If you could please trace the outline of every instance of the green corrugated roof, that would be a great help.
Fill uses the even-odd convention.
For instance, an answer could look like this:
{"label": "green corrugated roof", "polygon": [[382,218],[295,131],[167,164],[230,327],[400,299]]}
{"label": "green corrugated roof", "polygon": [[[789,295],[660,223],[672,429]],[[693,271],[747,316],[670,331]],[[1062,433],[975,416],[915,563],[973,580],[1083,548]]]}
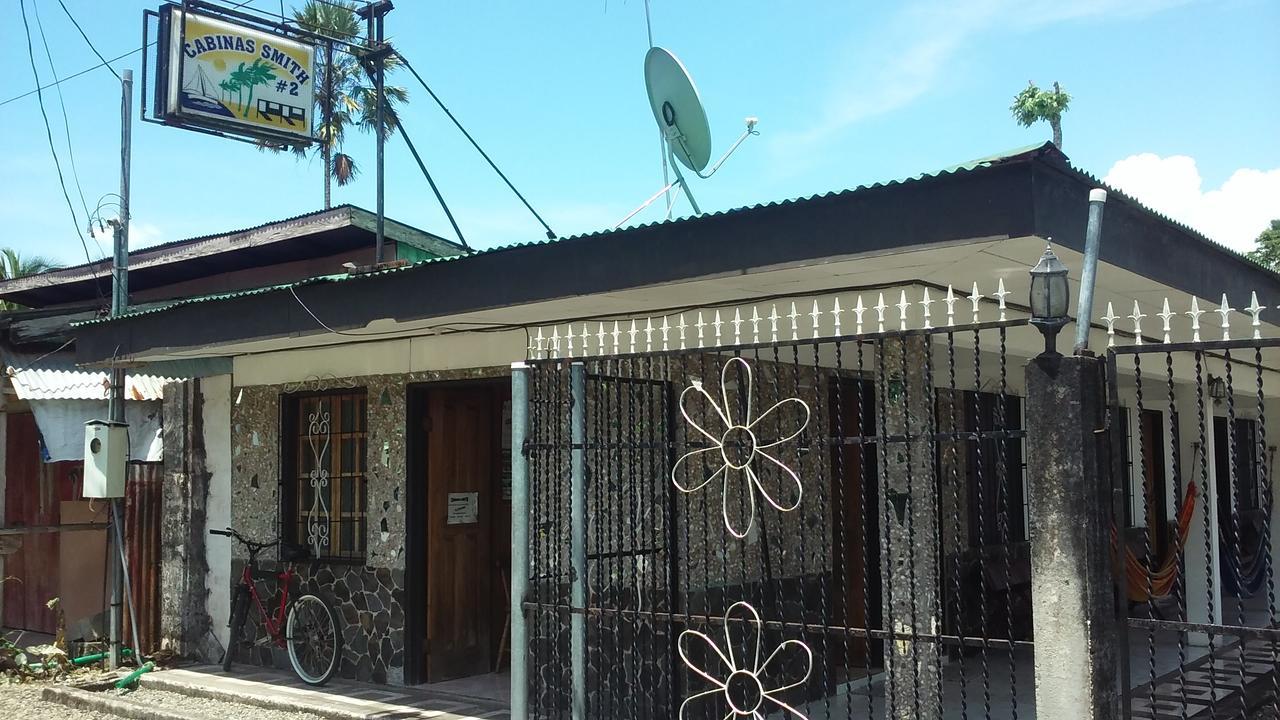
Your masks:
{"label": "green corrugated roof", "polygon": [[[354,275],[344,273],[319,276],[298,281],[232,292],[190,297],[163,306],[127,313],[117,318],[102,318],[74,323],[72,327],[94,325],[137,316],[162,312],[179,306],[225,300],[332,282],[350,282],[410,270],[430,264],[460,261],[469,257],[492,254],[521,248],[588,239],[677,223],[694,222],[706,219],[834,197],[839,197],[875,188],[896,186],[924,180],[963,174],[1034,155],[1052,154],[1067,159],[1051,142],[1042,142],[975,159],[930,173],[923,173],[908,178],[857,186],[848,189],[724,210],[687,218],[666,219],[623,228],[596,231],[561,238],[545,239],[514,243],[442,257],[429,257],[407,265]],[[1124,193],[1108,188],[1111,192],[1163,221],[1180,228],[1195,237],[1260,268],[1271,271],[1246,256],[1209,239],[1197,231],[1149,208]],[[1096,177],[1068,165],[1069,170],[1098,185],[1103,186]]]}

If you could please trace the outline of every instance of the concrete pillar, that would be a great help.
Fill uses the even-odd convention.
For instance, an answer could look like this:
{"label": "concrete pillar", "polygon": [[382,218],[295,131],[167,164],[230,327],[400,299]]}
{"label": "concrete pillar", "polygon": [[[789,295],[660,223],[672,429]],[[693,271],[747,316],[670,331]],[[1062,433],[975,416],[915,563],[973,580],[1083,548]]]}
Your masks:
{"label": "concrete pillar", "polygon": [[[1189,532],[1188,542],[1184,552],[1186,580],[1185,597],[1188,621],[1195,623],[1220,622],[1222,605],[1221,578],[1218,543],[1219,539],[1215,464],[1213,451],[1214,439],[1213,406],[1206,387],[1203,395],[1204,437],[1201,441],[1196,388],[1194,383],[1175,387],[1175,399],[1178,409],[1178,422],[1182,456],[1182,483],[1194,482],[1201,492]],[[1206,647],[1208,638],[1203,633],[1188,633],[1188,644]],[[1208,545],[1206,553],[1206,522],[1208,526]],[[1207,476],[1207,496],[1204,487]],[[1214,609],[1211,617],[1210,606]]]}
{"label": "concrete pillar", "polygon": [[[938,505],[933,474],[933,460],[928,433],[932,432],[933,391],[925,382],[925,353],[929,350],[926,336],[885,340],[882,346],[881,436],[911,436],[917,439],[887,443],[882,451],[881,536],[884,619],[886,628],[900,634],[936,634],[942,626],[938,612],[939,568],[937,535],[938,529]],[[893,718],[932,719],[941,718],[938,669],[940,645],[930,640],[885,642],[885,667],[893,676],[885,682],[886,703]]]}
{"label": "concrete pillar", "polygon": [[1118,669],[1121,662],[1114,592],[1113,556],[1108,537],[1113,515],[1113,495],[1099,445],[1105,405],[1101,362],[1095,357],[1040,356],[1026,365],[1027,396],[1026,407],[1028,479],[1030,494],[1033,617],[1035,629],[1036,720],[1108,720],[1119,717]]}

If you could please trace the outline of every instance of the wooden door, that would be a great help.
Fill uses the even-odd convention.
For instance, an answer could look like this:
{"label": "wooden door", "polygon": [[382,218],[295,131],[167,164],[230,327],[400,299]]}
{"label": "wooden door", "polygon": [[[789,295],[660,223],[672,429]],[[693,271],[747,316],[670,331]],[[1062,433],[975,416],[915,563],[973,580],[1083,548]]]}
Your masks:
{"label": "wooden door", "polygon": [[1141,450],[1143,463],[1142,478],[1145,482],[1145,494],[1147,505],[1146,524],[1150,549],[1154,557],[1163,557],[1168,539],[1167,490],[1165,472],[1165,450],[1167,446],[1164,433],[1163,416],[1159,411],[1144,409],[1139,417]]}
{"label": "wooden door", "polygon": [[[864,451],[860,444],[848,443],[834,447],[831,460],[832,495],[834,506],[839,509],[833,534],[833,545],[836,555],[835,565],[843,570],[837,590],[837,613],[847,627],[879,629],[881,615],[878,510],[878,491],[874,450]],[[830,393],[831,429],[846,438],[859,438],[860,422],[865,435],[875,435],[874,393],[872,384],[856,380],[834,379]],[[882,651],[877,643],[871,646],[863,638],[852,638],[848,645],[846,666],[867,668],[878,664]]]}
{"label": "wooden door", "polygon": [[491,667],[492,602],[491,503],[496,451],[491,390],[485,387],[430,390],[428,401],[427,486],[427,682],[434,682],[488,672]]}

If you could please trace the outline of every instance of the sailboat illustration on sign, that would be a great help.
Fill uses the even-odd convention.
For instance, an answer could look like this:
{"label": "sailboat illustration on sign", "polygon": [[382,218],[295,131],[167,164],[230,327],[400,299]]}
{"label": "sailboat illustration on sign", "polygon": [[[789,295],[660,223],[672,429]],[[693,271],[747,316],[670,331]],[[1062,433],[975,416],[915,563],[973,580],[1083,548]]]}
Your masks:
{"label": "sailboat illustration on sign", "polygon": [[230,90],[225,84],[221,86],[213,82],[206,71],[204,63],[197,61],[189,63],[195,66],[194,73],[183,73],[190,77],[183,85],[181,96],[181,103],[183,107],[200,111],[204,113],[220,115],[227,117],[234,117],[232,111],[226,107],[219,97],[219,89]]}

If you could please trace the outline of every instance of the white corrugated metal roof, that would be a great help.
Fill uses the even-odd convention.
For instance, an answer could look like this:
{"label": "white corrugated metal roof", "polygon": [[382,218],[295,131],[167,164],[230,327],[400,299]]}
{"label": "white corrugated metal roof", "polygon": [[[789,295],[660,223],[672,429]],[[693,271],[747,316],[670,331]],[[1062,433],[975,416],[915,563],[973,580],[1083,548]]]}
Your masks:
{"label": "white corrugated metal roof", "polygon": [[[28,368],[24,369],[8,367],[7,374],[17,396],[23,400],[48,400],[52,399],[83,400],[106,400],[108,396],[109,378],[107,373],[73,370]],[[163,385],[177,379],[143,374],[126,374],[125,398],[129,400],[161,400],[163,396]]]}

